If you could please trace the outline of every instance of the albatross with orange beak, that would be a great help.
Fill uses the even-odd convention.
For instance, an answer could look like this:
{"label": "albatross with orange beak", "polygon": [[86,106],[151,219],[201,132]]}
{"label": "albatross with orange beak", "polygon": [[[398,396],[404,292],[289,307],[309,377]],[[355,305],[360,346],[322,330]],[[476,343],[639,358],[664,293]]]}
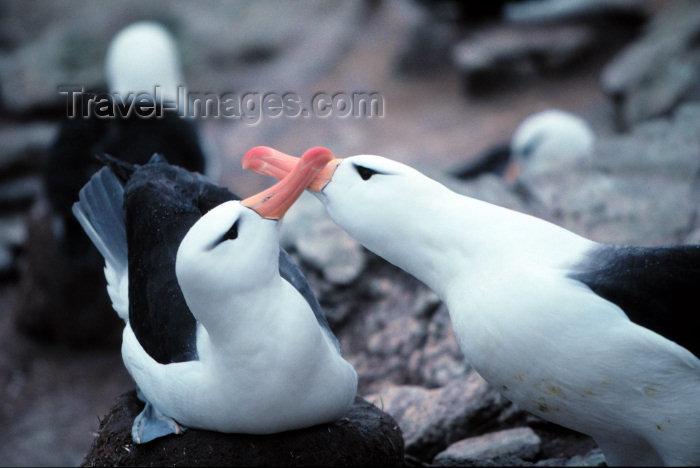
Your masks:
{"label": "albatross with orange beak", "polygon": [[82,190],[73,212],[104,257],[108,290],[116,312],[125,320],[122,349],[123,362],[138,386],[140,397],[147,405],[134,422],[131,435],[137,444],[190,427],[225,432],[267,434],[306,427],[342,418],[354,400],[357,384],[356,370],[341,357],[340,348],[303,276],[278,245],[278,220],[332,156],[325,150],[308,151],[287,177],[266,191],[238,202],[231,192],[209,182],[202,176],[168,164],[156,156],[145,166],[131,166],[115,160],[98,172]]}
{"label": "albatross with orange beak", "polygon": [[[312,181],[309,188],[317,194],[332,219],[368,249],[417,277],[438,293],[447,306],[462,351],[474,368],[509,400],[540,417],[594,437],[610,465],[700,465],[700,292],[700,245],[640,247],[601,244],[575,234],[550,222],[454,193],[441,184],[404,165],[379,156],[364,155],[332,160]],[[278,178],[287,176],[297,159],[268,147],[256,147],[244,155],[243,167]]]}

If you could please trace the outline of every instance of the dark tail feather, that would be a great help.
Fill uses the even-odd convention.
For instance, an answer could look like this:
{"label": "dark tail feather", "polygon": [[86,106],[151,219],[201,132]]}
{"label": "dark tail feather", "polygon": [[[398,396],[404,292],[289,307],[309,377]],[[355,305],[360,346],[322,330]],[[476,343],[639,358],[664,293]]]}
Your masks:
{"label": "dark tail feather", "polygon": [[116,158],[108,154],[104,153],[102,154],[96,154],[95,157],[101,162],[110,168],[112,172],[116,175],[123,184],[127,182],[131,176],[135,171],[137,167],[135,165]]}
{"label": "dark tail feather", "polygon": [[110,266],[119,274],[126,273],[128,259],[127,255],[127,242],[123,208],[124,191],[123,186],[113,171],[111,161],[110,166],[103,168],[91,177],[90,181],[79,191],[79,201],[73,204],[73,213],[91,240]]}

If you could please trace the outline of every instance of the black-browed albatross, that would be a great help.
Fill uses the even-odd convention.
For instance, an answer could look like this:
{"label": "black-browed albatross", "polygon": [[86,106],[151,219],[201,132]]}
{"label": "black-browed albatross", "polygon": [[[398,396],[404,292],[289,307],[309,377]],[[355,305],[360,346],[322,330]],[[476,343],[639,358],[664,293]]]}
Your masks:
{"label": "black-browed albatross", "polygon": [[[368,249],[417,277],[438,293],[447,306],[461,348],[469,362],[491,384],[519,406],[543,418],[594,437],[610,465],[700,465],[700,245],[645,247],[603,245],[541,219],[457,194],[406,165],[379,156],[361,155],[332,161],[310,184],[332,219]],[[244,167],[279,178],[286,175],[297,159],[267,147],[255,147],[243,157]]]}
{"label": "black-browed albatross", "polygon": [[102,168],[81,191],[73,210],[85,231],[105,258],[105,275],[115,311],[125,322],[122,346],[122,358],[147,406],[134,422],[132,436],[137,444],[183,430],[183,426],[226,432],[265,434],[305,427],[341,418],[353,402],[357,384],[356,370],[341,357],[340,347],[305,279],[278,244],[278,220],[330,158],[328,151],[308,151],[290,176],[264,192],[241,201],[230,192],[209,182],[205,177],[168,164],[157,156],[144,166],[132,166],[112,159],[110,167]]}

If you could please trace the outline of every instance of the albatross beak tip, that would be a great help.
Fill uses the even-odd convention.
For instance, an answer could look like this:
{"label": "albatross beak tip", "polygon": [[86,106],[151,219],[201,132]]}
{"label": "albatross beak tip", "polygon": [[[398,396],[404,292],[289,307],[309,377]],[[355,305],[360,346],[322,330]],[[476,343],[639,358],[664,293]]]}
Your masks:
{"label": "albatross beak tip", "polygon": [[254,171],[261,166],[265,158],[273,155],[277,151],[272,148],[265,146],[256,146],[247,151],[244,155],[242,159],[242,169],[249,169]]}
{"label": "albatross beak tip", "polygon": [[[245,199],[241,203],[257,212],[261,217],[280,220],[293,203],[309,185],[317,174],[333,159],[333,154],[325,148],[313,148],[306,151],[301,158],[293,158],[294,165],[291,171],[287,172],[277,184],[260,193]],[[265,165],[264,157],[269,156],[269,150],[261,149],[266,147],[257,147],[247,153],[253,160],[246,163],[256,165],[263,155],[262,165]],[[273,153],[273,157],[278,156]]]}

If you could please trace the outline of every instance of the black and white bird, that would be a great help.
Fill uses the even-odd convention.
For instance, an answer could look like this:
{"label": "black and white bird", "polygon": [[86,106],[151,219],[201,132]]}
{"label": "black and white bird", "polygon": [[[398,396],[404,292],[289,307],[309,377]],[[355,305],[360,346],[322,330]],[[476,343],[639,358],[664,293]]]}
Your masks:
{"label": "black and white bird", "polygon": [[503,177],[508,182],[516,181],[521,172],[538,173],[562,162],[590,156],[594,149],[595,135],[587,122],[577,115],[559,109],[548,109],[530,115],[519,124],[509,142],[498,144],[490,148],[467,165],[455,171],[457,178],[466,179],[477,177],[485,173],[493,173]]}
{"label": "black and white bird", "polygon": [[303,275],[278,244],[279,219],[330,157],[326,150],[309,150],[291,175],[266,191],[241,201],[226,189],[214,185],[203,176],[165,163],[159,155],[143,166],[134,166],[115,160],[95,174],[82,190],[73,210],[82,227],[105,259],[105,275],[114,309],[125,322],[121,352],[125,366],[137,384],[145,408],[135,420],[131,435],[137,444],[190,427],[225,432],[267,434],[306,427],[341,418],[353,403],[357,385],[356,370],[341,356],[340,347]]}
{"label": "black and white bird", "polygon": [[[114,37],[107,51],[104,67],[109,93],[86,92],[73,100],[82,108],[72,110],[76,116],[64,120],[55,141],[49,150],[43,173],[43,181],[47,198],[56,216],[55,226],[68,254],[79,257],[85,254],[87,240],[72,216],[71,207],[80,189],[101,166],[95,155],[104,154],[135,164],[145,164],[154,153],[162,154],[167,161],[190,170],[203,173],[212,166],[205,157],[193,121],[179,116],[176,109],[163,110],[158,117],[143,118],[133,112],[127,113],[131,98],[140,93],[160,94],[153,97],[155,103],[172,101],[179,85],[183,84],[181,68],[174,39],[161,25],[151,22],[139,22],[126,27]],[[108,118],[97,117],[94,112],[94,99],[104,99],[114,104],[116,98],[123,100],[120,112],[112,112]]]}
{"label": "black and white bird", "polygon": [[[365,247],[420,279],[437,293],[447,305],[461,349],[471,364],[487,381],[517,405],[545,419],[592,436],[611,465],[700,465],[700,257],[700,245],[641,247],[600,244],[544,220],[457,194],[406,165],[379,156],[361,155],[332,161],[310,184],[332,219]],[[267,147],[256,147],[244,155],[244,167],[279,178],[286,175],[296,159]]]}
{"label": "black and white bird", "polygon": [[[116,158],[136,164],[145,164],[154,153],[162,154],[170,163],[215,177],[219,164],[212,151],[204,152],[193,119],[181,117],[176,108],[163,109],[182,82],[182,73],[174,38],[161,25],[151,22],[139,22],[126,27],[113,38],[106,53],[105,70],[109,92],[84,92],[71,96],[70,103],[74,117],[65,118],[47,155],[42,174],[43,195],[28,223],[30,255],[22,276],[23,287],[14,322],[25,333],[40,340],[52,339],[71,345],[110,345],[118,343],[120,324],[112,314],[101,273],[103,262],[72,214],[71,209],[80,189],[102,165],[94,155],[107,153]],[[153,95],[154,108],[159,109],[159,114],[134,112],[134,106],[145,110],[150,104],[148,94]],[[96,102],[109,103],[106,112],[96,116]],[[71,328],[63,326],[68,317],[76,322]],[[64,273],[56,279],[52,272],[58,268]]]}

